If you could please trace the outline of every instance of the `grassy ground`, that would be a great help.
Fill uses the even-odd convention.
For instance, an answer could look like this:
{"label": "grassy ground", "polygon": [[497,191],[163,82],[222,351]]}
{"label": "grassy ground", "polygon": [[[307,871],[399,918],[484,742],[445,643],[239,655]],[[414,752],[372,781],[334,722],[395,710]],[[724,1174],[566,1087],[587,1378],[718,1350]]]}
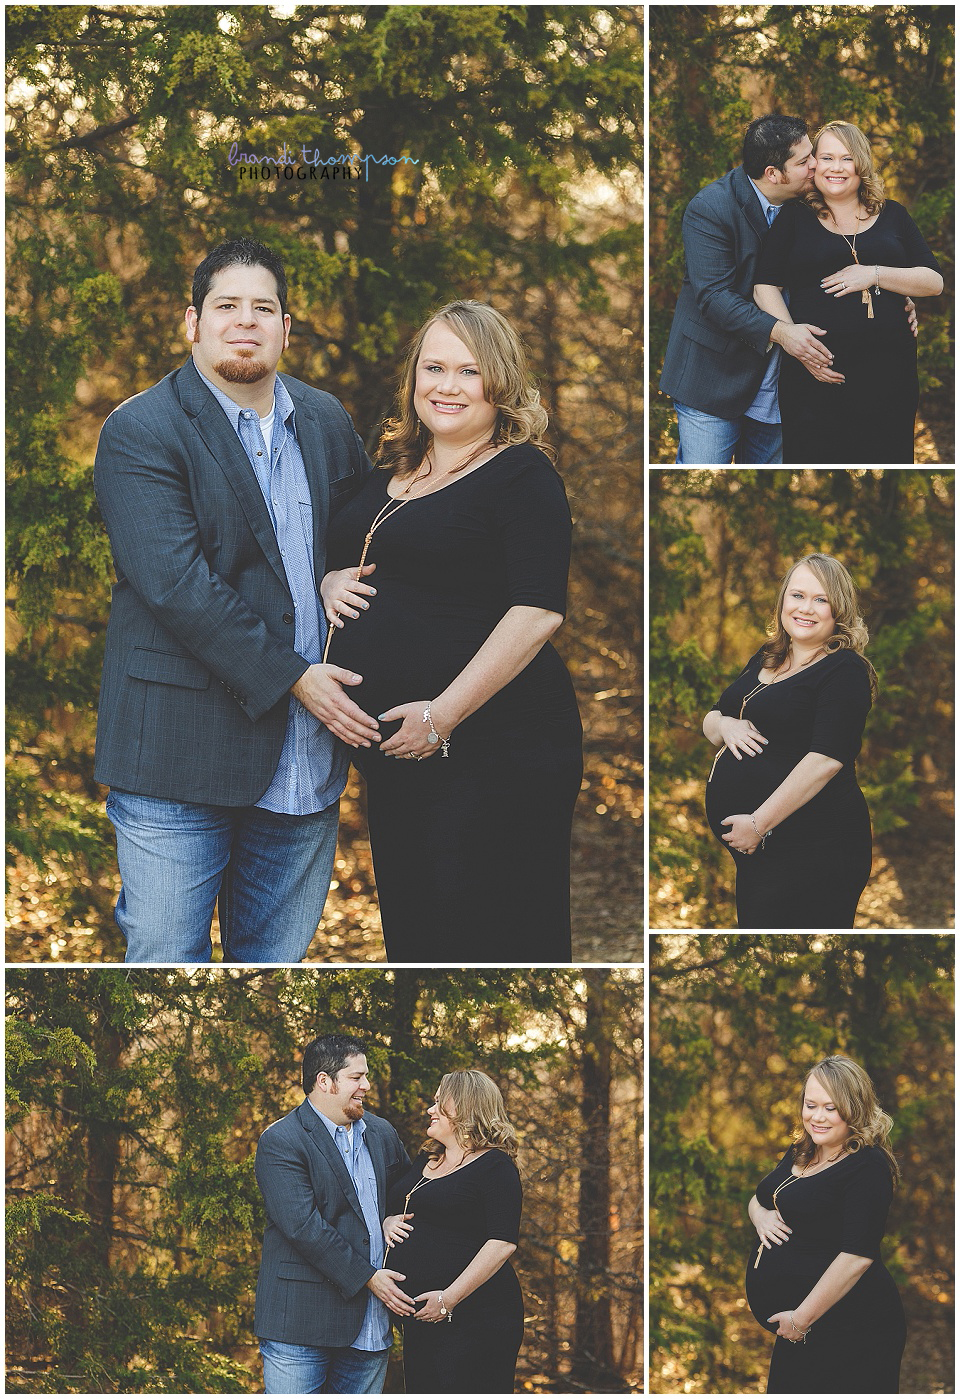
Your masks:
{"label": "grassy ground", "polygon": [[[643,942],[641,810],[642,776],[639,761],[624,751],[626,745],[639,752],[639,721],[592,694],[581,694],[580,700],[586,732],[584,785],[578,803],[573,842],[572,883],[574,961],[616,963],[642,961]],[[90,884],[89,916],[65,919],[56,898],[67,877],[53,863],[42,873],[22,861],[12,870],[7,901],[7,962],[117,962],[123,959],[123,940],[110,915],[119,882],[112,870]],[[341,808],[341,839],[335,863],[334,879],[321,923],[306,960],[311,963],[375,962],[384,960],[380,921],[362,804],[362,785],[353,771]]]}
{"label": "grassy ground", "polygon": [[[855,929],[910,929],[939,930],[954,927],[954,827],[953,808],[950,794],[934,790],[926,795],[907,828],[874,839],[872,875],[860,900]],[[717,888],[708,901],[695,875],[689,882],[656,878],[651,868],[650,929],[717,929],[736,928],[733,861],[724,858]],[[701,784],[689,784],[675,792],[679,809],[708,847],[713,839],[700,812]]]}

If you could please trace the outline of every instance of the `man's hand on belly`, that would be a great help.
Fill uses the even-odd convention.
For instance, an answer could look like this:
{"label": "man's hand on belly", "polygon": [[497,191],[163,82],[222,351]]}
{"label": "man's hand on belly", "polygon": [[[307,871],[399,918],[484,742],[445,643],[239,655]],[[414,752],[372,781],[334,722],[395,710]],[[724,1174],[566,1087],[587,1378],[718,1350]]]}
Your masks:
{"label": "man's hand on belly", "polygon": [[380,738],[379,725],[344,693],[343,686],[362,684],[362,676],[332,664],[312,664],[291,688],[291,692],[305,708],[317,718],[336,736],[352,747],[368,747]]}

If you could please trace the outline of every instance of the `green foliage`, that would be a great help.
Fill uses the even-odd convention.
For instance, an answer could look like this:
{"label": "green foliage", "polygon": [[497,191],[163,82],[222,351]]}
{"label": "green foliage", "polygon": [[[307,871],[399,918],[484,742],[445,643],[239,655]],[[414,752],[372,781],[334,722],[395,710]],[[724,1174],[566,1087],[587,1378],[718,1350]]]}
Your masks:
{"label": "green foliage", "polygon": [[[795,1130],[800,1089],[808,1068],[826,1054],[845,1052],[866,1067],[895,1123],[892,1144],[906,1180],[892,1208],[884,1255],[903,1289],[911,1326],[937,1326],[941,1337],[952,1333],[952,1322],[943,1316],[950,1288],[950,1241],[937,1224],[952,1177],[953,940],[952,936],[789,934],[722,936],[667,934],[651,939],[651,1116],[659,1125],[650,1143],[650,1305],[651,1387],[654,1392],[755,1393],[769,1363],[769,1341],[743,1307],[743,1271],[757,1243],[745,1209],[757,1183],[783,1154]],[[945,1392],[951,1381],[920,1342],[903,1386],[914,1392]]]}
{"label": "green foliage", "polygon": [[923,412],[934,420],[941,455],[922,459],[952,461],[954,232],[953,227],[953,11],[943,6],[741,6],[657,6],[650,13],[650,93],[651,287],[649,372],[651,377],[650,460],[675,461],[676,425],[671,402],[656,390],[684,266],[680,223],[685,206],[702,187],[740,163],[743,133],[752,118],[773,109],[803,116],[813,133],[825,121],[841,118],[856,123],[869,135],[887,193],[907,206],[942,265],[946,294],[922,303],[919,357]]}
{"label": "green foliage", "polygon": [[[714,753],[700,732],[703,717],[763,640],[780,578],[793,560],[815,550],[836,554],[852,571],[871,636],[868,654],[879,675],[880,693],[868,719],[858,770],[877,838],[913,825],[919,815],[938,828],[943,826],[942,804],[952,784],[952,721],[953,475],[935,471],[836,471],[654,471],[650,483],[650,817],[650,868],[654,926],[733,926],[731,862],[709,833],[703,814],[703,791]],[[911,927],[942,926],[915,907]],[[949,907],[949,876],[941,889]],[[677,922],[677,903],[687,910]]]}

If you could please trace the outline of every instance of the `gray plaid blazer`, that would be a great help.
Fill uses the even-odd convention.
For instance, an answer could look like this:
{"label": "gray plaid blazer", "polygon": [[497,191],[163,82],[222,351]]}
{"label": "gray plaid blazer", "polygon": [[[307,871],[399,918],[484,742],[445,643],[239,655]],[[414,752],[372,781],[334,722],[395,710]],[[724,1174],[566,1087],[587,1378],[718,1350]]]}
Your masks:
{"label": "gray plaid blazer", "polygon": [[776,318],[758,309],[752,297],[756,268],[767,225],[755,191],[741,166],[700,190],[686,207],[682,222],[685,274],[672,324],[660,382],[661,391],[685,405],[722,418],[738,418],[754,400],[766,369],[769,337]]}
{"label": "gray plaid blazer", "polygon": [[[369,1237],[356,1189],[333,1137],[307,1101],[265,1130],[258,1143],[255,1166],[257,1180],[264,1198],[267,1218],[256,1294],[255,1333],[259,1338],[301,1345],[340,1347],[350,1345],[359,1332],[370,1293],[365,1284],[375,1271],[369,1260]],[[389,1190],[411,1164],[395,1129],[381,1118],[365,1112],[365,1139],[375,1171],[382,1220]]]}
{"label": "gray plaid blazer", "polygon": [[[294,610],[274,530],[261,491],[236,432],[190,361],[156,385],[125,402],[109,416],[100,434],[94,474],[97,499],[108,530],[116,570],[99,702],[95,777],[99,782],[140,795],[224,806],[254,805],[269,786],[279,761],[288,715],[289,689],[306,667],[293,648]],[[282,375],[296,409],[297,432],[309,484],[313,511],[315,571],[318,583],[325,570],[325,538],[330,514],[356,493],[371,465],[347,412],[333,396]]]}

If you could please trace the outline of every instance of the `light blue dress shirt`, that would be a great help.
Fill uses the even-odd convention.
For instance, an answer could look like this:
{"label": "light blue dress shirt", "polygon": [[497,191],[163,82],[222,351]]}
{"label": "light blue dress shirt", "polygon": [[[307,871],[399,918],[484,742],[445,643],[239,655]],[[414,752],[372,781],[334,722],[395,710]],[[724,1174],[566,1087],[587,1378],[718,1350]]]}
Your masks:
{"label": "light blue dress shirt", "polygon": [[[352,1123],[352,1140],[348,1141],[348,1128],[339,1127],[310,1103],[311,1108],[325,1125],[344,1159],[356,1189],[370,1238],[370,1265],[377,1269],[383,1266],[384,1246],[374,1167],[364,1139],[366,1124],[362,1121]],[[380,1351],[392,1345],[392,1327],[387,1307],[370,1291],[362,1326],[351,1347],[363,1351]]]}
{"label": "light blue dress shirt", "polygon": [[[294,403],[280,378],[276,376],[270,452],[266,449],[257,412],[242,408],[202,374],[202,378],[234,427],[255,473],[273,525],[294,604],[294,649],[307,663],[320,663],[328,626],[316,591],[313,544],[313,509],[301,450],[297,439]],[[256,805],[271,811],[294,815],[307,815],[322,811],[337,801],[345,786],[350,759],[346,747],[291,694],[285,736],[277,769],[269,787]]]}
{"label": "light blue dress shirt", "polygon": [[[776,346],[767,354],[767,364],[763,380],[753,401],[745,411],[745,415],[760,422],[777,424],[781,421],[777,396],[781,351],[780,346]],[[761,204],[767,224],[771,224],[782,206],[771,204],[751,178],[751,183]]]}

